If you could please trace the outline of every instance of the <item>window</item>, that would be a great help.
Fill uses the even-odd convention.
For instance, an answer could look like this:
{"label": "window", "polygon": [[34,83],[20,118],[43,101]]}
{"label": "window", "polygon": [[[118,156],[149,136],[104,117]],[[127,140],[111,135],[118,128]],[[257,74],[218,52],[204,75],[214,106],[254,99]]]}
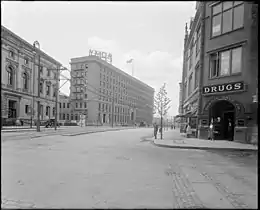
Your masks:
{"label": "window", "polygon": [[66,103],[63,103],[63,108],[67,107],[66,106]]}
{"label": "window", "polygon": [[29,63],[29,60],[26,56],[24,59],[25,66],[26,65],[30,64]]}
{"label": "window", "polygon": [[40,93],[43,93],[43,81],[41,81],[40,84]]}
{"label": "window", "polygon": [[46,116],[49,116],[50,112],[50,107],[48,106],[46,106]]}
{"label": "window", "polygon": [[199,66],[201,65],[197,65],[195,71],[194,85],[194,88],[197,88],[198,87],[199,77]]}
{"label": "window", "polygon": [[85,94],[85,98],[86,100],[88,95],[86,94]]}
{"label": "window", "polygon": [[78,103],[75,104],[76,108],[78,108]]}
{"label": "window", "polygon": [[48,67],[47,72],[47,76],[50,76],[51,73],[49,72],[51,71]]}
{"label": "window", "polygon": [[196,55],[197,57],[199,50],[200,52],[201,38],[201,29],[199,26],[199,29],[197,31],[197,39],[196,43],[197,41],[196,46]]}
{"label": "window", "polygon": [[23,88],[24,90],[28,90],[28,83],[29,81],[28,74],[24,72],[22,76],[23,80]]}
{"label": "window", "polygon": [[80,108],[82,108],[82,103],[80,101]]}
{"label": "window", "polygon": [[60,104],[60,108],[62,108],[61,102]]}
{"label": "window", "polygon": [[223,76],[228,75],[230,70],[230,51],[225,51],[221,53],[220,54],[220,75]]}
{"label": "window", "polygon": [[7,69],[8,84],[9,85],[13,85],[13,84],[14,80],[13,82],[14,78],[14,72],[12,67],[10,65]]}
{"label": "window", "polygon": [[67,103],[67,108],[69,108],[70,104],[71,103]]}
{"label": "window", "polygon": [[232,50],[232,65],[231,63],[232,69],[232,73],[239,73],[241,72],[241,68],[242,62],[241,64],[242,58],[242,47],[238,47],[240,48],[236,48]]}
{"label": "window", "polygon": [[69,114],[67,114],[67,120],[69,120]]}
{"label": "window", "polygon": [[25,105],[25,113],[28,114],[29,110],[29,105]]}
{"label": "window", "polygon": [[87,108],[87,104],[88,103],[84,102],[84,108]]}
{"label": "window", "polygon": [[53,107],[53,116],[55,116],[55,107]]}
{"label": "window", "polygon": [[53,85],[53,97],[56,97],[56,85]]}
{"label": "window", "polygon": [[40,66],[40,72],[42,75],[43,71],[43,66]]}
{"label": "window", "polygon": [[66,115],[64,113],[63,116],[63,120],[65,120]]}
{"label": "window", "polygon": [[49,97],[50,93],[50,89],[51,89],[49,84],[47,85],[46,86],[46,95],[48,95]]}
{"label": "window", "polygon": [[236,47],[238,48],[231,49],[224,51],[215,53],[210,55],[210,77],[212,78],[222,76],[226,76],[234,74],[239,73],[243,70],[241,69],[242,65],[242,62],[241,64],[242,56],[242,47]]}
{"label": "window", "polygon": [[220,35],[240,28],[243,27],[244,21],[244,5],[242,1],[239,2],[235,1],[227,1],[220,3],[212,7],[212,37]]}
{"label": "window", "polygon": [[13,52],[15,51],[11,50],[9,52],[9,57],[14,58],[15,53]]}
{"label": "window", "polygon": [[71,120],[73,120],[73,114],[71,114]]}

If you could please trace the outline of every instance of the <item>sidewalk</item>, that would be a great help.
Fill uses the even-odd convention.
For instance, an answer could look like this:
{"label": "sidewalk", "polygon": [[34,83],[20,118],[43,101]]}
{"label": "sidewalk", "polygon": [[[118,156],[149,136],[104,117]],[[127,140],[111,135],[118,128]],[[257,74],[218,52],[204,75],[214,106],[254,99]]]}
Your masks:
{"label": "sidewalk", "polygon": [[113,131],[127,129],[134,129],[134,127],[124,127],[118,126],[111,128],[113,127],[103,126],[97,126],[99,127],[93,126],[82,127],[76,126],[72,126],[64,127],[62,126],[55,131],[54,128],[49,129],[41,129],[41,132],[36,132],[35,130],[31,131],[24,131],[23,133],[19,132],[1,132],[1,134],[2,140],[6,140],[10,139],[14,140],[16,139],[31,138],[37,138],[45,136],[57,135],[68,136],[74,136],[87,134],[92,133],[109,131]]}
{"label": "sidewalk", "polygon": [[180,134],[179,130],[168,130],[170,131],[165,131],[163,134],[163,140],[160,139],[160,135],[157,136],[157,139],[151,138],[147,138],[147,140],[153,141],[154,145],[161,147],[175,148],[186,149],[196,149],[215,150],[231,150],[252,151],[258,151],[258,146],[256,145],[239,143],[237,142],[221,140],[212,141],[199,139],[195,138],[187,138],[182,134]]}

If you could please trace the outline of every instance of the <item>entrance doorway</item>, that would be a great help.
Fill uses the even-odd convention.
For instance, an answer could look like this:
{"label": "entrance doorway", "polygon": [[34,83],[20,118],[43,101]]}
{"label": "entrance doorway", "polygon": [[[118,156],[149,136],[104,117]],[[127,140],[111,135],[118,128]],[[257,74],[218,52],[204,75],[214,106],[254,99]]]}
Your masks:
{"label": "entrance doorway", "polygon": [[8,107],[9,111],[8,114],[8,118],[16,118],[17,117],[16,102],[17,101],[9,100],[8,103]]}
{"label": "entrance doorway", "polygon": [[[217,133],[215,135],[215,139],[218,140],[233,140],[234,133],[235,113],[235,108],[233,104],[225,100],[221,100],[216,102],[211,106],[209,114],[209,121],[210,123],[212,118],[213,118],[215,125],[215,129]],[[228,130],[229,122],[231,122],[231,128],[230,133]]]}

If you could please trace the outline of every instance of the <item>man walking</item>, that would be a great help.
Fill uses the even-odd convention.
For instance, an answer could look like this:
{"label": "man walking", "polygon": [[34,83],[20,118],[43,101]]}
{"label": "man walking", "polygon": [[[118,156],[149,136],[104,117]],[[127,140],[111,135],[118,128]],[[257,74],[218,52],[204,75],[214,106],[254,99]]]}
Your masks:
{"label": "man walking", "polygon": [[156,140],[157,138],[158,126],[155,122],[154,127],[154,136]]}

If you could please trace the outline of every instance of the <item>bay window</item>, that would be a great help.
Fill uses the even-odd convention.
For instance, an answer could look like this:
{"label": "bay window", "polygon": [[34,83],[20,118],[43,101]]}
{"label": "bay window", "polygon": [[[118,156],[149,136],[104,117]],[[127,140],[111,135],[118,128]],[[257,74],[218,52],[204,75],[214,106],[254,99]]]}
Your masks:
{"label": "bay window", "polygon": [[242,69],[242,46],[219,52],[214,53],[210,55],[210,76],[211,78],[215,78],[221,76],[228,76],[234,74],[240,73]]}
{"label": "bay window", "polygon": [[218,4],[212,7],[212,37],[220,35],[240,28],[243,27],[244,21],[244,6],[243,1],[226,1]]}

